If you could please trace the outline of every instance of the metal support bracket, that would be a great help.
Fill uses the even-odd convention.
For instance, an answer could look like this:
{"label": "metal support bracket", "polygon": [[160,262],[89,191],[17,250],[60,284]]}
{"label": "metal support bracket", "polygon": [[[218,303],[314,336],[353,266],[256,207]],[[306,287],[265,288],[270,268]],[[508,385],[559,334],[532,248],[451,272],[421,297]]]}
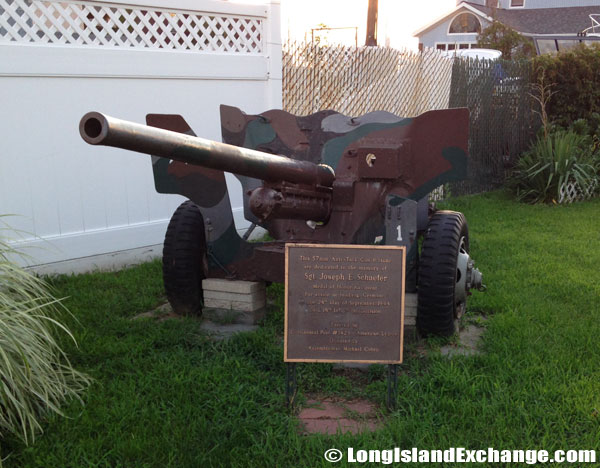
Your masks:
{"label": "metal support bracket", "polygon": [[398,364],[388,364],[387,389],[387,407],[389,411],[393,411],[396,409],[396,405],[398,392]]}
{"label": "metal support bracket", "polygon": [[295,400],[297,392],[297,387],[296,362],[287,362],[286,365],[286,381],[285,385],[286,401],[286,405],[289,411],[293,411],[295,404]]}

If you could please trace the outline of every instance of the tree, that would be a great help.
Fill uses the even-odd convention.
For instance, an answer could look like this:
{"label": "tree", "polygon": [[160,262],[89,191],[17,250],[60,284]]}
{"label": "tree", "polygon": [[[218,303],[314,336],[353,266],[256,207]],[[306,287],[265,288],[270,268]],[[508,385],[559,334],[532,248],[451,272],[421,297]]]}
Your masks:
{"label": "tree", "polygon": [[536,53],[532,39],[527,38],[511,28],[498,21],[494,20],[491,25],[482,31],[478,38],[477,44],[479,47],[495,49],[501,51],[504,59],[521,59],[534,57]]}

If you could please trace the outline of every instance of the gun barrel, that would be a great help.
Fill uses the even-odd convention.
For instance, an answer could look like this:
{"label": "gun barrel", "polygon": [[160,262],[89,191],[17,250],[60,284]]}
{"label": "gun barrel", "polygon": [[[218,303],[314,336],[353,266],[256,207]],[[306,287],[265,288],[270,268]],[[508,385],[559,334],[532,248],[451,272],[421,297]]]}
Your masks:
{"label": "gun barrel", "polygon": [[82,117],[79,126],[80,135],[88,144],[111,146],[188,163],[256,178],[271,182],[285,181],[298,184],[331,187],[335,178],[334,172],[331,167],[262,152],[144,125],[111,117],[98,112],[89,112]]}

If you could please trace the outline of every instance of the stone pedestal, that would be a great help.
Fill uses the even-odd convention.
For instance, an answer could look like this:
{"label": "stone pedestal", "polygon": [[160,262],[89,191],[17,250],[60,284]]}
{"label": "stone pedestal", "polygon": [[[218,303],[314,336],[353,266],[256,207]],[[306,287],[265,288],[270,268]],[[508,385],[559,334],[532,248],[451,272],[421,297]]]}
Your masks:
{"label": "stone pedestal", "polygon": [[417,304],[417,293],[406,293],[405,296],[404,319],[404,343],[410,343],[416,341],[418,337],[416,326]]}
{"label": "stone pedestal", "polygon": [[264,311],[266,304],[266,291],[264,283],[235,280],[213,279],[205,279],[202,283],[204,298],[204,316],[215,322],[222,322],[255,324],[264,317]]}

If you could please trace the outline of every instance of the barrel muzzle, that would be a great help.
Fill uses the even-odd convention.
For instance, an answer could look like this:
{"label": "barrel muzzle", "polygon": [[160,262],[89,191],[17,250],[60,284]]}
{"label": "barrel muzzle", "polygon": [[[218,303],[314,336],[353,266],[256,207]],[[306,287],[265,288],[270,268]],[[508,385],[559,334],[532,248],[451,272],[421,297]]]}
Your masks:
{"label": "barrel muzzle", "polygon": [[88,143],[94,145],[102,144],[103,140],[108,136],[108,132],[109,126],[107,117],[99,112],[92,111],[85,114],[80,121],[79,130],[81,137]]}

